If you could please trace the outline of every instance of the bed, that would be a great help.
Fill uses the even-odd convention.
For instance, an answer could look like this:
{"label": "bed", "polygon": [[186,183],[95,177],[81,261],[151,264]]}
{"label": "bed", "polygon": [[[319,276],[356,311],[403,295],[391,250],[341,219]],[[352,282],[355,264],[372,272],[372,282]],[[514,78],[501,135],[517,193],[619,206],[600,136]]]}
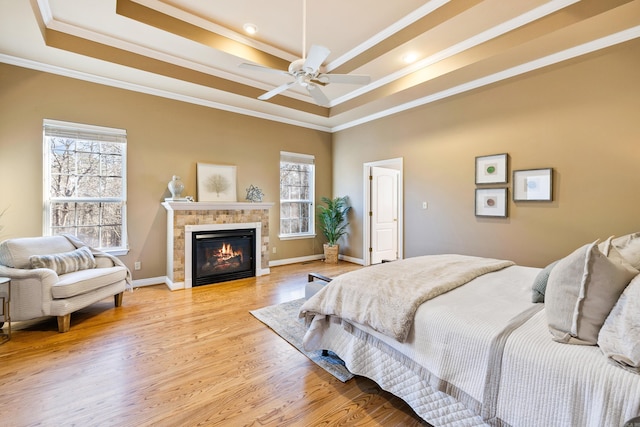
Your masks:
{"label": "bed", "polygon": [[[423,256],[371,266],[336,277],[302,306],[300,316],[307,319],[309,327],[303,342],[307,350],[330,350],[338,355],[352,373],[370,378],[408,403],[421,418],[435,426],[620,426],[640,415],[640,310],[640,232],[620,238],[588,244],[544,269],[516,265],[508,261],[458,255]],[[471,273],[459,269],[464,265],[474,265]]]}

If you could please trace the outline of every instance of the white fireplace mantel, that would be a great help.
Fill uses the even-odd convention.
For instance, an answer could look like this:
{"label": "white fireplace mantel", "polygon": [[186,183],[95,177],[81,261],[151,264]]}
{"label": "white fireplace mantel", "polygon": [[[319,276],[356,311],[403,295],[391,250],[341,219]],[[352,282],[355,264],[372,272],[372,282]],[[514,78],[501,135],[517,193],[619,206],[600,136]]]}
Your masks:
{"label": "white fireplace mantel", "polygon": [[238,228],[256,228],[256,277],[269,273],[269,209],[275,204],[270,202],[180,202],[166,201],[161,204],[167,211],[167,284],[171,290],[188,288],[192,286],[191,269],[191,232],[198,230],[233,227]]}
{"label": "white fireplace mantel", "polygon": [[269,209],[275,204],[272,202],[195,202],[178,202],[166,201],[161,204],[169,211],[179,211],[192,210],[196,211],[209,210],[235,210],[258,209]]}

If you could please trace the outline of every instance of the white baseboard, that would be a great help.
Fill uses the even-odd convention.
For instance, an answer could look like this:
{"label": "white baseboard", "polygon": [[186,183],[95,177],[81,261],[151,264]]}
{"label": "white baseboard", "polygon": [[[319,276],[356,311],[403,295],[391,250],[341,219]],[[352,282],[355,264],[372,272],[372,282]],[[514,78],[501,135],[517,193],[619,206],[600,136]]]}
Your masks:
{"label": "white baseboard", "polygon": [[[133,287],[141,287],[161,284],[163,283],[172,291],[183,289],[185,289],[185,285],[184,281],[180,282],[174,282],[166,276],[162,276],[158,277],[134,280],[132,284]],[[270,274],[270,268],[263,268],[259,270],[259,275],[266,275]]]}
{"label": "white baseboard", "polygon": [[[277,260],[269,262],[269,266],[272,267],[298,263],[325,259],[323,254],[317,254],[308,256]],[[339,259],[361,265],[364,265],[364,260],[356,258],[342,255],[339,255]]]}
{"label": "white baseboard", "polygon": [[171,291],[179,290],[181,289],[185,289],[185,285],[184,281],[182,282],[173,282],[169,277],[165,276],[164,281],[164,282]]}
{"label": "white baseboard", "polygon": [[156,277],[148,278],[133,280],[132,285],[134,288],[136,287],[153,286],[151,285],[166,284],[167,282],[167,277],[165,276],[159,276],[161,277]]}
{"label": "white baseboard", "polygon": [[[185,287],[184,282],[174,282],[166,276],[162,276],[158,277],[148,278],[134,280],[132,284],[133,287],[140,287],[156,285],[164,283],[172,291],[186,288]],[[273,267],[310,261],[321,260],[324,258],[324,254],[318,254],[307,256],[271,261],[269,263],[269,267]],[[340,255],[339,259],[361,265],[365,264],[362,259],[361,259]],[[266,275],[270,274],[270,268],[260,269],[260,275]]]}
{"label": "white baseboard", "polygon": [[285,265],[306,262],[311,261],[320,260],[324,258],[324,254],[319,254],[313,255],[308,256],[300,257],[285,259],[270,261],[268,266],[272,267]]}
{"label": "white baseboard", "polygon": [[351,257],[343,255],[341,255],[340,254],[339,259],[350,262],[355,264],[364,265],[364,260],[362,259]]}

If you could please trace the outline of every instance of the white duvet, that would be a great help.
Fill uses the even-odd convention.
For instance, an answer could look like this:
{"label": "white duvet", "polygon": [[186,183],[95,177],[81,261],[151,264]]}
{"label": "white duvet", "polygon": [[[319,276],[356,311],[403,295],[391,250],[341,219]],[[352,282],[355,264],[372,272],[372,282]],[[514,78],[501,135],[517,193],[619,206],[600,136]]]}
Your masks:
{"label": "white duvet", "polygon": [[545,312],[541,311],[513,333],[504,350],[501,371],[500,387],[495,403],[493,415],[513,426],[538,426],[542,425],[596,427],[622,427],[626,421],[640,415],[640,375],[625,370],[609,362],[599,347],[557,343],[549,338]]}

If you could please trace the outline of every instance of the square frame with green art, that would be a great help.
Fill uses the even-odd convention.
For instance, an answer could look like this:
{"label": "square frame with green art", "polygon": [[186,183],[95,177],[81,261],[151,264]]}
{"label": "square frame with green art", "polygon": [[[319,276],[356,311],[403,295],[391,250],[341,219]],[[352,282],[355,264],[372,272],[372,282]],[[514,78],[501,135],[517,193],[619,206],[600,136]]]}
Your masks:
{"label": "square frame with green art", "polygon": [[498,154],[483,156],[479,156],[475,158],[475,184],[506,184],[508,181],[508,155],[504,153],[502,154]]}

